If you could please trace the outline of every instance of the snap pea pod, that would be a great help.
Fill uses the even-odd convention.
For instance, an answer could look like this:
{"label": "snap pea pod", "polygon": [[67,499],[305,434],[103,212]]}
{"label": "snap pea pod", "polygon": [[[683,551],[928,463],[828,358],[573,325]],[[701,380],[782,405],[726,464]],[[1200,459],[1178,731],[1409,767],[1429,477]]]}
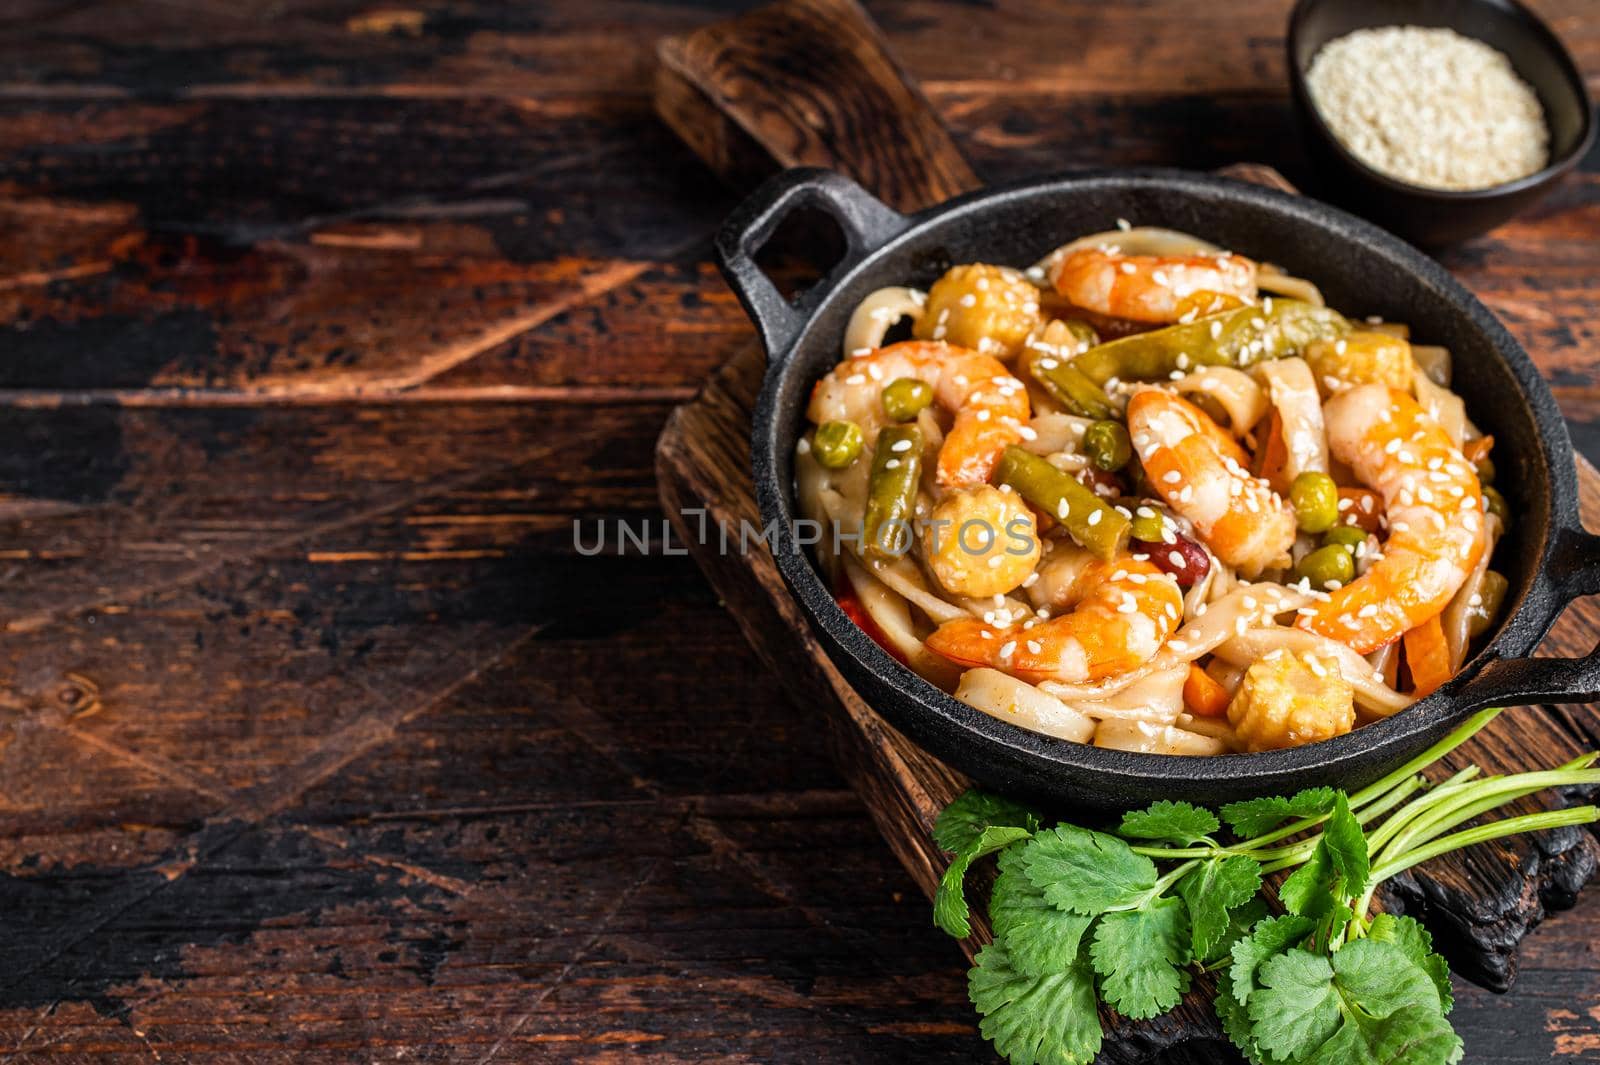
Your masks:
{"label": "snap pea pod", "polygon": [[872,459],[863,523],[864,551],[869,557],[886,561],[904,556],[910,548],[913,535],[912,522],[921,470],[923,439],[921,431],[913,425],[891,425],[880,430]]}
{"label": "snap pea pod", "polygon": [[997,469],[998,480],[1012,487],[1029,502],[1059,522],[1077,542],[1103,560],[1113,560],[1128,541],[1131,521],[1094,494],[1072,476],[1058,469],[1042,458],[1015,446],[1006,448]]}
{"label": "snap pea pod", "polygon": [[1070,366],[1099,386],[1114,378],[1129,380],[1155,380],[1202,366],[1246,367],[1261,361],[1286,357],[1316,340],[1335,339],[1351,329],[1347,320],[1335,311],[1298,300],[1273,298],[1269,306],[1247,306],[1115,340],[1095,347],[1073,360]]}
{"label": "snap pea pod", "polygon": [[1029,372],[1041,386],[1070,413],[1082,417],[1100,420],[1115,418],[1116,412],[1104,390],[1070,363],[1059,357],[1035,353],[1029,358]]}

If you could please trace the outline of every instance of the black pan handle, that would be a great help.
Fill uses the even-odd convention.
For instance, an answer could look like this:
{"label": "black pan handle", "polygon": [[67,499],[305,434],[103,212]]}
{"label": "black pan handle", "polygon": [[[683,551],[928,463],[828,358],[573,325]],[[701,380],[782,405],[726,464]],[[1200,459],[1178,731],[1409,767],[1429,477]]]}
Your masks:
{"label": "black pan handle", "polygon": [[[1540,702],[1568,703],[1600,700],[1600,643],[1586,655],[1572,658],[1526,658],[1500,659],[1490,662],[1459,691],[1458,699],[1474,708]],[[1564,605],[1583,595],[1600,594],[1600,537],[1577,529],[1562,532],[1549,561],[1545,594],[1556,596]]]}
{"label": "black pan handle", "polygon": [[[830,281],[910,226],[911,220],[878,200],[858,184],[836,172],[818,168],[794,168],[772,177],[740,204],[721,227],[715,241],[715,251],[723,275],[758,330],[770,360],[786,352],[830,287]],[[828,274],[790,303],[753,259],[786,216],[800,207],[820,207],[836,221],[847,243],[843,258]]]}

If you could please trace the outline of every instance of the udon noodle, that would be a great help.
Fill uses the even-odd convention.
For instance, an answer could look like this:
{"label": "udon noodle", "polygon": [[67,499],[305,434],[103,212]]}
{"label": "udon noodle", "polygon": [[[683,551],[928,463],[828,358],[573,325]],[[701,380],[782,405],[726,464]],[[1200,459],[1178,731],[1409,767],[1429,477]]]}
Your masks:
{"label": "udon noodle", "polygon": [[1481,433],[1452,389],[1449,351],[1412,342],[1403,323],[1351,319],[1328,307],[1315,284],[1180,232],[1132,227],[1076,238],[1028,269],[973,262],[952,267],[925,292],[902,286],[877,289],[858,304],[842,337],[842,362],[815,386],[795,463],[802,515],[835,531],[817,560],[843,608],[887,653],[980,712],[1065,740],[1141,752],[1203,755],[1282,748],[1326,739],[1404,709],[1448,681],[1496,619],[1507,585],[1491,561],[1509,515],[1493,481],[1492,438]]}

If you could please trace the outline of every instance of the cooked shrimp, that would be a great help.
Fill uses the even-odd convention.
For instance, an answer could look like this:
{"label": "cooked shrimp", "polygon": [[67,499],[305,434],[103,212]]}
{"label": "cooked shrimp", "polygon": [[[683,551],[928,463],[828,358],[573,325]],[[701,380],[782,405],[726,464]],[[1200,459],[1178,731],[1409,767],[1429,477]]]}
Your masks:
{"label": "cooked shrimp", "polygon": [[1168,323],[1177,321],[1203,292],[1248,303],[1256,297],[1256,265],[1252,260],[1229,253],[1166,256],[1121,254],[1109,246],[1081,248],[1064,256],[1055,266],[1052,281],[1056,292],[1075,306],[1104,316],[1149,323]]}
{"label": "cooked shrimp", "polygon": [[1194,524],[1197,535],[1217,556],[1249,578],[1285,560],[1297,534],[1293,512],[1265,481],[1252,477],[1243,466],[1244,454],[1230,436],[1198,407],[1168,392],[1152,388],[1137,391],[1128,402],[1127,417],[1131,438],[1152,490],[1171,508]]}
{"label": "cooked shrimp", "polygon": [[910,377],[924,381],[933,387],[937,404],[954,414],[954,423],[945,435],[937,460],[937,482],[944,487],[986,484],[1004,448],[1020,441],[1031,410],[1024,385],[995,357],[941,342],[904,341],[840,363],[813,391],[807,415],[816,424],[835,419],[852,420],[862,427],[870,441],[889,419],[882,409],[881,390],[895,379]]}
{"label": "cooked shrimp", "polygon": [[1053,679],[1070,683],[1092,682],[1137,668],[1156,655],[1181,620],[1182,596],[1174,580],[1149,563],[1126,557],[1107,563],[1083,554],[1083,567],[1076,580],[1063,588],[1059,608],[1071,611],[1025,627],[1020,625],[1001,628],[972,618],[947,621],[925,640],[927,647],[947,659],[964,666],[988,666],[1029,681]]}
{"label": "cooked shrimp", "polygon": [[1438,423],[1407,393],[1376,383],[1354,388],[1330,399],[1324,410],[1330,448],[1334,457],[1350,466],[1359,480],[1383,495],[1390,530],[1380,558],[1363,574],[1298,620],[1299,627],[1324,635],[1366,655],[1441,612],[1473,569],[1483,549],[1483,503],[1478,476]]}

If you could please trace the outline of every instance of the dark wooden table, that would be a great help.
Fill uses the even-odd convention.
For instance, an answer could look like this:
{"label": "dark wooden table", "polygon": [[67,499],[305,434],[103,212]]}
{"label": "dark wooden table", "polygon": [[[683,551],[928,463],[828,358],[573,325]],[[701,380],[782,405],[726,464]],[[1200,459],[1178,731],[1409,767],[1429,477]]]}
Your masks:
{"label": "dark wooden table", "polygon": [[[0,1060],[295,1061],[982,1061],[960,958],[827,760],[816,724],[759,667],[687,558],[662,553],[650,454],[664,416],[749,337],[742,315],[708,263],[708,232],[735,201],[650,113],[653,43],[742,5],[683,2],[420,3],[13,0],[0,11],[0,392],[4,687],[0,687]],[[987,179],[1097,164],[1270,162],[1314,190],[1291,129],[1280,55],[1287,1],[967,4],[910,1],[867,5]],[[1600,152],[1535,213],[1445,260],[1504,318],[1547,372],[1586,454],[1600,454]],[[1477,1061],[1600,1060],[1600,894],[1529,938],[1516,991],[1501,998],[1461,985],[1456,1018]],[[1541,0],[1591,76],[1600,75],[1600,23],[1593,0]],[[572,527],[650,524],[652,549],[580,557]]]}

